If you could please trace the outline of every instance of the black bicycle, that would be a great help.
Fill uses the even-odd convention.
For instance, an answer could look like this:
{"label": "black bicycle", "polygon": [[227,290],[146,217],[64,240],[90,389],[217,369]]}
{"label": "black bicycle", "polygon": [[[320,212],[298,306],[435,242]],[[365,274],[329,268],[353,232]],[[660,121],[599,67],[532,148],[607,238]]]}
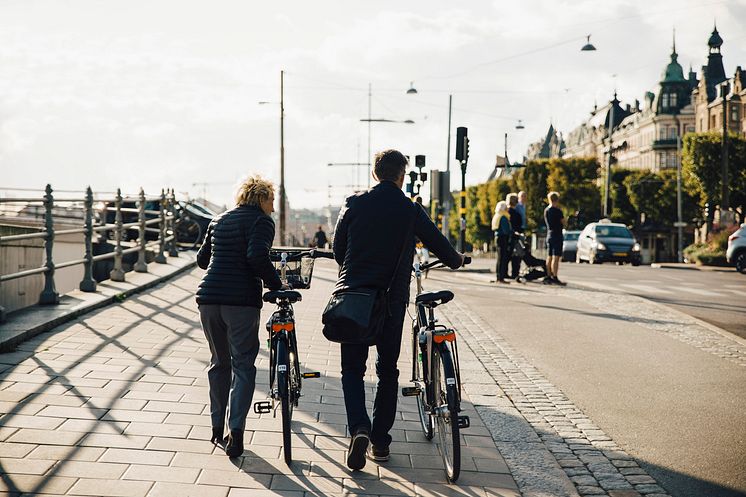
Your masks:
{"label": "black bicycle", "polygon": [[[426,270],[444,266],[438,259],[425,264],[415,262],[413,267],[417,285],[417,292],[415,300],[416,316],[413,320],[412,333],[412,382],[415,386],[402,388],[403,396],[416,396],[419,416],[424,435],[429,440],[433,439],[436,423],[439,440],[439,449],[443,459],[446,476],[449,482],[455,482],[459,477],[461,456],[460,429],[468,428],[470,425],[469,416],[460,415],[461,389],[456,333],[454,329],[437,324],[434,311],[437,306],[445,304],[454,298],[453,292],[446,290],[431,292],[423,292],[422,283],[422,275]],[[464,264],[470,263],[471,259],[467,257]]]}
{"label": "black bicycle", "polygon": [[282,420],[284,460],[289,465],[292,461],[291,424],[294,407],[298,407],[298,401],[301,396],[302,379],[321,377],[319,372],[301,372],[298,356],[298,352],[293,304],[302,300],[301,294],[295,289],[306,289],[310,287],[314,258],[333,258],[333,253],[314,250],[284,249],[272,249],[270,255],[282,281],[290,286],[291,290],[278,290],[266,292],[263,296],[263,300],[277,305],[266,326],[269,336],[270,361],[269,400],[254,402],[254,413],[275,413],[280,406]]}

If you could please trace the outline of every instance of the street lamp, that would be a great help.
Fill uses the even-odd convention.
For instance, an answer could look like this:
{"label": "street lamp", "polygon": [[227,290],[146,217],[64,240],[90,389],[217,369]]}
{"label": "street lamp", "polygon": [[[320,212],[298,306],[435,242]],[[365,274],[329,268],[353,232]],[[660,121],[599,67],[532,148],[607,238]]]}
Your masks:
{"label": "street lamp", "polygon": [[418,93],[416,89],[414,88],[413,83],[414,82],[410,82],[410,88],[405,92],[408,94],[416,94]]}
{"label": "street lamp", "polygon": [[[414,121],[410,119],[404,120],[394,120],[378,118],[372,118],[372,86],[369,82],[368,95],[368,119],[360,119],[360,122],[368,122],[368,174],[367,185],[370,189],[371,167],[371,123],[376,122],[395,123],[414,124]],[[413,86],[409,89],[413,91],[411,93],[417,93]],[[406,92],[410,93],[410,91]]]}
{"label": "street lamp", "polygon": [[525,128],[525,127],[522,123],[522,119],[521,121],[519,118],[518,123],[515,127],[515,129],[520,130],[526,129]]}
{"label": "street lamp", "polygon": [[587,42],[581,49],[581,51],[596,51],[596,50],[595,46],[590,43],[590,38],[591,34],[587,35]]}
{"label": "street lamp", "polygon": [[[286,196],[285,185],[284,162],[284,70],[281,70],[280,81],[280,142],[280,177],[279,196],[280,240],[281,245],[286,245]],[[277,102],[260,101],[259,105],[276,103]]]}

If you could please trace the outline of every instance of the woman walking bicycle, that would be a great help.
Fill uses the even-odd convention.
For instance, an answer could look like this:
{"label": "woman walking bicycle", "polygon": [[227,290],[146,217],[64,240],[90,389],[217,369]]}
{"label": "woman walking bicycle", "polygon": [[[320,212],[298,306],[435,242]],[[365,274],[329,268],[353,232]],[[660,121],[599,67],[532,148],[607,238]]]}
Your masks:
{"label": "woman walking bicycle", "polygon": [[[243,454],[243,436],[246,417],[252,402],[256,372],[255,362],[259,349],[258,329],[262,302],[262,280],[270,290],[290,289],[281,282],[270,259],[270,252],[275,230],[271,214],[274,210],[274,185],[258,177],[250,177],[240,185],[236,198],[236,207],[224,213],[212,221],[197,256],[198,267],[206,270],[198,289],[196,298],[202,326],[211,351],[211,357],[208,375],[213,444],[221,444],[225,441],[225,452],[230,458]],[[228,424],[228,437],[224,440],[226,416]]]}

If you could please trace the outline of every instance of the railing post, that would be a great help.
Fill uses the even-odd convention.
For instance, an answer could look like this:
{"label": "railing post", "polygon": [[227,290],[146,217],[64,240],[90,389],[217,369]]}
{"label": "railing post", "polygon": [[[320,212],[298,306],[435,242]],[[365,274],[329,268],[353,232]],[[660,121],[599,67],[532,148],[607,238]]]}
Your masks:
{"label": "railing post", "polygon": [[137,272],[147,272],[146,253],[146,239],[145,235],[146,231],[145,204],[146,197],[142,186],[140,189],[138,207],[139,234],[138,245],[139,243],[138,259],[133,269]]}
{"label": "railing post", "polygon": [[93,219],[93,196],[91,187],[89,185],[86,190],[85,209],[85,258],[83,278],[79,286],[80,290],[84,292],[95,292],[97,284],[92,275],[93,258],[92,251],[93,227],[92,217]]}
{"label": "railing post", "polygon": [[169,257],[178,257],[178,252],[176,244],[175,223],[175,196],[174,189],[172,188],[170,189],[169,200],[170,226],[171,230],[170,230],[172,238],[169,244]]}
{"label": "railing post", "polygon": [[122,202],[121,189],[118,187],[115,199],[115,225],[116,225],[114,233],[115,237],[115,248],[114,267],[110,272],[110,279],[113,281],[125,281],[125,275],[122,269],[122,249],[121,242],[123,234],[122,225],[122,219],[121,206]]}
{"label": "railing post", "polygon": [[[2,323],[6,321],[7,315],[4,307],[0,304],[0,323]],[[1,289],[2,287],[2,283],[0,280],[0,295],[2,295]],[[2,239],[1,235],[0,237],[0,241]]]}
{"label": "railing post", "polygon": [[166,222],[167,218],[166,213],[166,198],[164,189],[162,189],[160,199],[160,211],[159,234],[159,250],[154,260],[157,263],[163,264],[167,262],[164,252],[165,248],[165,240],[167,231],[166,226]]}
{"label": "railing post", "polygon": [[54,276],[55,268],[53,260],[54,231],[53,220],[53,198],[51,185],[46,185],[44,200],[45,212],[45,227],[46,233],[44,247],[45,245],[46,261],[45,265],[46,269],[44,276],[44,288],[39,297],[39,304],[46,305],[59,303],[59,295],[56,290],[54,280]]}

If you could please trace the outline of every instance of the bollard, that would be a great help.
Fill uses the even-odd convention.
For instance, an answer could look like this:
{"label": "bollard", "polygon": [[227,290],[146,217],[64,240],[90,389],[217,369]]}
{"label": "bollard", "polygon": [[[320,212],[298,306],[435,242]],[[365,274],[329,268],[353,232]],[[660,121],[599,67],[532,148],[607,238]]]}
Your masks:
{"label": "bollard", "polygon": [[139,193],[138,212],[139,230],[138,245],[139,243],[138,259],[133,269],[137,272],[148,272],[146,260],[146,240],[145,235],[146,231],[145,206],[145,199],[146,199],[143,188],[141,186]]}
{"label": "bollard", "polygon": [[110,279],[113,281],[125,281],[125,275],[122,269],[122,249],[121,242],[123,233],[122,230],[122,219],[121,206],[122,202],[121,189],[118,187],[115,199],[115,207],[116,211],[115,216],[115,225],[116,225],[114,233],[115,237],[115,248],[114,267],[110,273]]}
{"label": "bollard", "polygon": [[92,257],[93,221],[93,196],[91,187],[89,185],[86,190],[85,209],[85,254],[84,271],[83,278],[79,285],[80,290],[84,292],[96,292],[97,282],[92,278],[92,270],[93,262]]}
{"label": "bollard", "polygon": [[178,252],[176,244],[175,217],[175,197],[174,190],[172,187],[169,194],[169,202],[170,224],[170,233],[172,237],[169,244],[169,257],[178,257]]}
{"label": "bollard", "polygon": [[46,305],[59,303],[59,295],[56,290],[54,280],[54,276],[55,268],[53,260],[54,231],[53,220],[53,198],[51,185],[47,184],[44,197],[45,217],[45,227],[46,233],[44,245],[45,246],[46,258],[44,278],[44,288],[39,297],[39,304]]}
{"label": "bollard", "polygon": [[162,189],[160,199],[160,211],[159,234],[159,250],[154,260],[157,263],[163,264],[167,262],[164,252],[165,248],[166,228],[166,198],[164,189]]}

